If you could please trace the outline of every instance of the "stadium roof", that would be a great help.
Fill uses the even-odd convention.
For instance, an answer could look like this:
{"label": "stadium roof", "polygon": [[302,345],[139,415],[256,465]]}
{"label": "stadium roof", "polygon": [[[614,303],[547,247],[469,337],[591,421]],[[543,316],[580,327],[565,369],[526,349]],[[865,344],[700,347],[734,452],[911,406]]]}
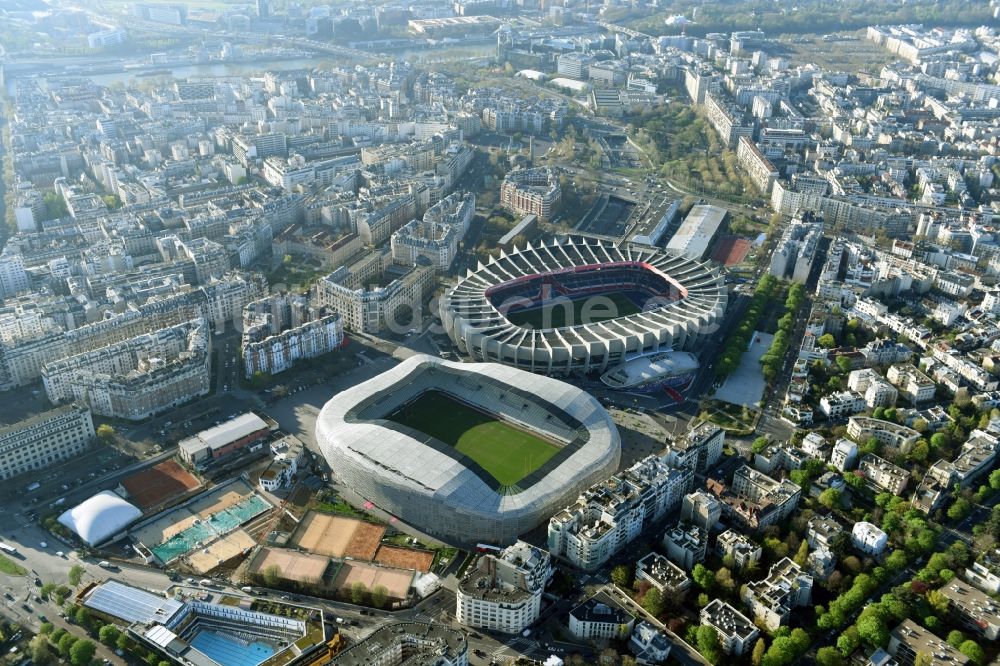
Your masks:
{"label": "stadium roof", "polygon": [[58,517],[58,522],[72,531],[89,545],[97,545],[118,533],[141,517],[143,512],[110,490],[105,490],[91,497],[80,504],[66,511]]}
{"label": "stadium roof", "polygon": [[[440,316],[451,339],[473,358],[501,362],[543,373],[602,370],[629,355],[659,348],[689,348],[695,345],[724,313],[728,294],[720,274],[708,265],[679,254],[665,252],[649,246],[629,243],[621,244],[580,236],[570,236],[536,243],[510,252],[504,251],[470,271],[440,298]],[[657,278],[668,285],[668,297],[647,303],[642,311],[603,321],[548,328],[535,328],[512,323],[490,296],[498,290],[536,280],[557,278],[561,275],[605,271],[611,267]]]}
{"label": "stadium roof", "polygon": [[84,606],[131,623],[138,622],[147,624],[155,622],[165,624],[183,607],[183,603],[114,581],[110,580],[90,590],[83,602]]}
{"label": "stadium roof", "polygon": [[[378,505],[429,532],[456,541],[475,540],[479,533],[447,534],[448,530],[459,529],[459,516],[483,525],[482,539],[490,540],[486,529],[508,529],[523,533],[575,497],[581,489],[615,471],[621,454],[619,434],[608,413],[593,396],[565,382],[494,363],[454,363],[419,353],[372,379],[342,391],[325,404],[317,420],[317,435],[322,451],[337,475],[347,484]],[[525,424],[542,422],[538,432],[550,430],[566,442],[555,456],[516,484],[518,488],[502,488],[454,448],[425,434],[392,424],[384,416],[428,389],[460,393],[463,399],[488,412],[493,403],[482,405],[499,391],[509,402],[495,405],[499,415],[505,409],[516,410]],[[454,517],[445,525],[430,514]],[[427,514],[426,523],[420,520],[422,512]],[[515,533],[503,537],[512,542]]]}

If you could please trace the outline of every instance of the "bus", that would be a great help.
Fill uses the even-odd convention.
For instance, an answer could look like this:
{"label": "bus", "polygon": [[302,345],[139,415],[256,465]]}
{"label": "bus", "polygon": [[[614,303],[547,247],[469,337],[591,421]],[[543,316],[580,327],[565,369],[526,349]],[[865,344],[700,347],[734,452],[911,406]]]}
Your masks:
{"label": "bus", "polygon": [[0,541],[0,550],[7,554],[16,555],[18,552],[16,547],[7,544]]}

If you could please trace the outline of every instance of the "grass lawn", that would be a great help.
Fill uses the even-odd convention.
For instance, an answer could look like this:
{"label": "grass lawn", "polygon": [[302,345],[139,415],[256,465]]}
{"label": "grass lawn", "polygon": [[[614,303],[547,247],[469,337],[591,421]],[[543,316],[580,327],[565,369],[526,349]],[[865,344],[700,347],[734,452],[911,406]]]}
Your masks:
{"label": "grass lawn", "polygon": [[507,424],[459,402],[439,391],[428,391],[387,418],[392,421],[416,429],[453,447],[473,460],[503,486],[512,486],[541,466],[558,451],[558,447],[535,435]]}
{"label": "grass lawn", "polygon": [[0,555],[0,573],[11,575],[23,575],[28,571],[8,557],[4,555]]}
{"label": "grass lawn", "polygon": [[634,314],[641,312],[641,307],[627,294],[619,292],[610,292],[599,295],[575,300],[560,299],[527,309],[512,310],[507,313],[507,319],[514,325],[536,329],[553,328],[605,321]]}

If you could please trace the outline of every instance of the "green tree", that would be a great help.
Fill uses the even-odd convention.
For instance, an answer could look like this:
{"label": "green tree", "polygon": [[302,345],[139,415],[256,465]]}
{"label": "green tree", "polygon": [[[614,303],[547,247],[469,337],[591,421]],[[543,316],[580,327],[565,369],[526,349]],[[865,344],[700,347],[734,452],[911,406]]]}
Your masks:
{"label": "green tree", "polygon": [[656,588],[650,588],[643,597],[642,602],[642,607],[649,613],[655,617],[659,617],[664,612],[664,602],[661,591]]}
{"label": "green tree", "polygon": [[845,658],[850,656],[860,645],[860,638],[856,627],[850,626],[838,638],[836,644],[839,651]]}
{"label": "green tree", "polygon": [[371,604],[378,609],[384,607],[388,597],[388,591],[386,587],[380,584],[373,587],[371,591]]}
{"label": "green tree", "polygon": [[99,630],[98,637],[101,643],[110,646],[115,645],[121,635],[121,633],[116,626],[109,624],[104,626]]}
{"label": "green tree", "polygon": [[350,592],[351,602],[359,605],[364,604],[368,596],[367,586],[361,581],[357,581],[351,585]]}
{"label": "green tree", "polygon": [[271,587],[275,587],[280,582],[282,575],[281,568],[275,564],[267,566],[263,572],[263,579],[266,586]]}
{"label": "green tree", "polygon": [[905,551],[898,549],[892,552],[886,559],[884,563],[885,567],[890,571],[895,573],[903,570],[907,566],[908,560]]}
{"label": "green tree", "polygon": [[89,666],[96,653],[96,646],[91,640],[83,639],[74,643],[70,650],[70,659],[73,666]]}
{"label": "green tree", "polygon": [[972,506],[970,502],[963,497],[959,497],[949,508],[947,512],[948,518],[953,521],[961,521],[971,512]]}
{"label": "green tree", "polygon": [[819,666],[842,666],[844,660],[840,653],[835,648],[827,646],[819,648],[816,654],[816,661]]}
{"label": "green tree", "polygon": [[869,606],[862,614],[859,618],[856,624],[859,636],[864,642],[874,647],[885,647],[888,643],[889,637],[889,633],[884,621],[878,612],[873,610],[874,606]]}
{"label": "green tree", "polygon": [[78,607],[75,611],[73,615],[75,621],[79,626],[88,627],[91,620],[91,616],[88,610],[84,607]]}
{"label": "green tree", "polygon": [[706,592],[710,592],[715,582],[715,577],[713,572],[702,564],[698,562],[692,570],[692,578],[697,585]]}
{"label": "green tree", "polygon": [[96,434],[97,436],[102,442],[107,443],[111,441],[115,434],[115,429],[110,424],[102,424],[97,427]]}
{"label": "green tree", "polygon": [[803,540],[800,544],[793,561],[799,566],[803,568],[806,567],[809,550],[809,545],[807,540]]}
{"label": "green tree", "polygon": [[38,666],[46,666],[53,664],[57,661],[56,655],[54,654],[47,638],[43,635],[37,635],[30,640],[28,651],[32,662]]}
{"label": "green tree", "polygon": [[83,566],[76,564],[71,567],[67,576],[69,584],[75,587],[79,585],[86,570]]}
{"label": "green tree", "polygon": [[621,564],[614,567],[611,572],[611,580],[621,589],[626,590],[630,588],[632,584],[633,576],[631,568],[623,564]]}
{"label": "green tree", "polygon": [[1000,468],[991,472],[989,476],[989,486],[994,490],[1000,490]]}
{"label": "green tree", "polygon": [[718,664],[722,657],[722,649],[718,634],[715,628],[703,625],[698,627],[696,634],[697,649],[711,664]]}
{"label": "green tree", "polygon": [[979,665],[985,663],[985,653],[983,649],[979,644],[972,640],[965,640],[958,648],[961,653],[967,657],[975,664]]}
{"label": "green tree", "polygon": [[764,638],[758,638],[754,646],[751,657],[751,662],[752,666],[762,666],[762,661],[766,651],[766,643]]}
{"label": "green tree", "polygon": [[752,443],[751,448],[752,453],[760,453],[768,446],[769,442],[768,437],[764,436],[760,436],[755,439]]}
{"label": "green tree", "polygon": [[829,333],[825,333],[817,339],[817,343],[820,347],[828,349],[832,348],[836,346],[836,341],[833,335]]}
{"label": "green tree", "polygon": [[946,641],[953,647],[957,649],[964,643],[966,639],[964,634],[958,630],[953,630],[948,633]]}
{"label": "green tree", "polygon": [[841,490],[834,488],[828,488],[820,493],[818,500],[821,505],[831,510],[840,506],[841,498]]}
{"label": "green tree", "polygon": [[39,634],[44,635],[48,635],[52,633],[54,629],[54,625],[49,622],[43,622],[40,626],[39,630]]}
{"label": "green tree", "polygon": [[69,658],[71,654],[71,650],[73,646],[77,641],[76,637],[70,634],[66,633],[60,639],[57,645],[58,650],[60,655],[64,657]]}

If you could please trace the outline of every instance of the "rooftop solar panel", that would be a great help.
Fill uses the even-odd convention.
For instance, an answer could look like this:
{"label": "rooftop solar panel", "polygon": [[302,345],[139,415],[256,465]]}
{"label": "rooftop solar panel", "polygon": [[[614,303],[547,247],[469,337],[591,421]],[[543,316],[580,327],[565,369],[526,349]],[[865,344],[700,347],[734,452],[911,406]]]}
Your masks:
{"label": "rooftop solar panel", "polygon": [[109,581],[93,589],[84,602],[85,607],[102,612],[127,622],[149,623],[153,622],[164,623],[184,606],[181,602],[166,598],[113,581]]}

